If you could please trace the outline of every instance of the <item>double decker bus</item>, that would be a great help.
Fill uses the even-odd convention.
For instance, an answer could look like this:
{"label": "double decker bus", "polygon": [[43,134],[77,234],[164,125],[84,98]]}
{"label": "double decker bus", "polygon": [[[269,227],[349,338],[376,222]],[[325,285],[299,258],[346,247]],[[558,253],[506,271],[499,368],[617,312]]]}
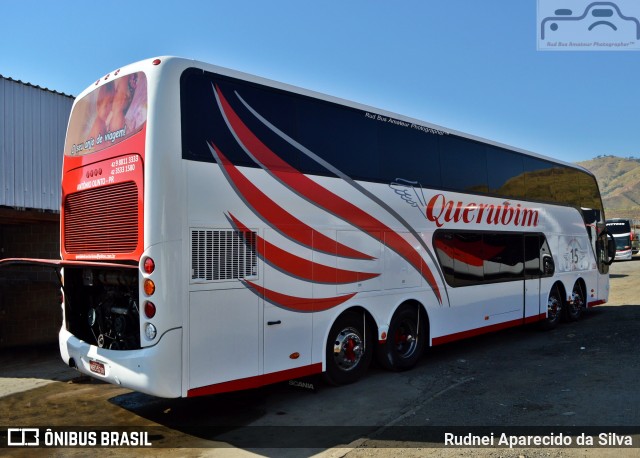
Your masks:
{"label": "double decker bus", "polygon": [[616,248],[615,260],[632,260],[633,250],[634,234],[632,231],[630,220],[619,218],[615,218],[606,220],[606,227],[608,232],[611,233],[615,242]]}
{"label": "double decker bus", "polygon": [[244,389],[320,373],[332,384],[348,384],[361,378],[374,357],[390,371],[413,368],[428,347],[528,323],[554,328],[561,319],[577,320],[585,309],[608,301],[608,266],[613,258],[598,187],[594,176],[583,168],[389,112],[242,73],[186,59],[163,57],[132,64],[100,78],[75,99],[64,150],[61,214],[61,260],[36,262],[62,267],[63,324],[58,338],[62,360],[79,371],[115,384],[162,397],[188,397]]}

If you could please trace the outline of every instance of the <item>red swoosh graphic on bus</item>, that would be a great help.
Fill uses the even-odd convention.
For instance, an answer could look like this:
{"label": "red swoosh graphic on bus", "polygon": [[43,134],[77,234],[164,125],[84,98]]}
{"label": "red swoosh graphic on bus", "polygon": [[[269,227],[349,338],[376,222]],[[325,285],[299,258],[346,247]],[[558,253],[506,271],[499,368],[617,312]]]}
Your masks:
{"label": "red swoosh graphic on bus", "polygon": [[[302,222],[281,207],[267,196],[256,186],[247,179],[226,157],[215,144],[211,144],[219,158],[219,162],[223,167],[236,189],[245,200],[261,217],[286,236],[303,245],[321,252],[348,258],[371,260],[375,258],[333,240]],[[297,228],[294,232],[289,228]]]}
{"label": "red swoosh graphic on bus", "polygon": [[249,281],[245,280],[243,282],[266,300],[279,307],[299,312],[318,312],[327,310],[337,306],[347,301],[358,293],[353,293],[341,296],[325,298],[305,298],[287,295],[270,290]]}
{"label": "red swoosh graphic on bus", "polygon": [[[398,234],[376,219],[356,206],[316,183],[276,155],[252,133],[231,107],[216,85],[216,91],[226,117],[238,138],[260,163],[283,183],[318,206],[348,222],[388,246],[411,264],[422,275],[433,290],[439,302],[442,303],[441,295],[437,284],[429,268],[415,248]],[[384,236],[377,232],[383,230]]]}
{"label": "red swoosh graphic on bus", "polygon": [[[267,241],[259,236],[257,236],[257,251],[259,256],[267,262],[286,272],[291,275],[299,278],[317,283],[336,284],[342,284],[353,283],[370,279],[377,277],[379,273],[370,273],[353,271],[330,267],[303,258],[290,253]],[[229,215],[241,235],[251,231],[230,212]]]}

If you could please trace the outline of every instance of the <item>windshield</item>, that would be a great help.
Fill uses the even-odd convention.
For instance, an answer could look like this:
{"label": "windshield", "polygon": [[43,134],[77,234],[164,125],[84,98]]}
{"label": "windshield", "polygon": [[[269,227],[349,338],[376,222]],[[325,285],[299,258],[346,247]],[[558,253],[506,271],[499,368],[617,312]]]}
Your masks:
{"label": "windshield", "polygon": [[103,85],[86,95],[76,103],[71,114],[65,146],[65,156],[79,156],[96,152],[104,149],[140,131],[146,122],[147,114],[147,81],[144,73],[140,72],[119,77]]}
{"label": "windshield", "polygon": [[628,236],[621,236],[619,237],[615,237],[616,248],[619,250],[625,250],[629,249],[631,244],[630,237]]}

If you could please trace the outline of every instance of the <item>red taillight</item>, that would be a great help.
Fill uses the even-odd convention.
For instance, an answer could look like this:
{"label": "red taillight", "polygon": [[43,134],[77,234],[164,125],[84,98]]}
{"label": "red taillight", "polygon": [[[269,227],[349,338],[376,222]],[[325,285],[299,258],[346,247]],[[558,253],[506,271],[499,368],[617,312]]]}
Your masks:
{"label": "red taillight", "polygon": [[147,301],[144,307],[145,315],[150,319],[154,317],[156,313],[156,305],[149,301]]}
{"label": "red taillight", "polygon": [[149,258],[146,258],[143,264],[143,268],[145,273],[150,274],[154,272],[155,268],[155,263],[152,258],[148,257]]}

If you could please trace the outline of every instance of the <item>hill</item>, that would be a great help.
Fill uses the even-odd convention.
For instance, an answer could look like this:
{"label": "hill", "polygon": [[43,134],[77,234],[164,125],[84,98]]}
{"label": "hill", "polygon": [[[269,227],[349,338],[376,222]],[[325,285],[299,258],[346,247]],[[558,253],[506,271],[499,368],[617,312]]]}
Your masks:
{"label": "hill", "polygon": [[591,171],[597,178],[607,218],[618,217],[625,217],[635,219],[640,219],[640,159],[632,158],[622,158],[614,156],[600,156],[591,160],[576,163]]}

